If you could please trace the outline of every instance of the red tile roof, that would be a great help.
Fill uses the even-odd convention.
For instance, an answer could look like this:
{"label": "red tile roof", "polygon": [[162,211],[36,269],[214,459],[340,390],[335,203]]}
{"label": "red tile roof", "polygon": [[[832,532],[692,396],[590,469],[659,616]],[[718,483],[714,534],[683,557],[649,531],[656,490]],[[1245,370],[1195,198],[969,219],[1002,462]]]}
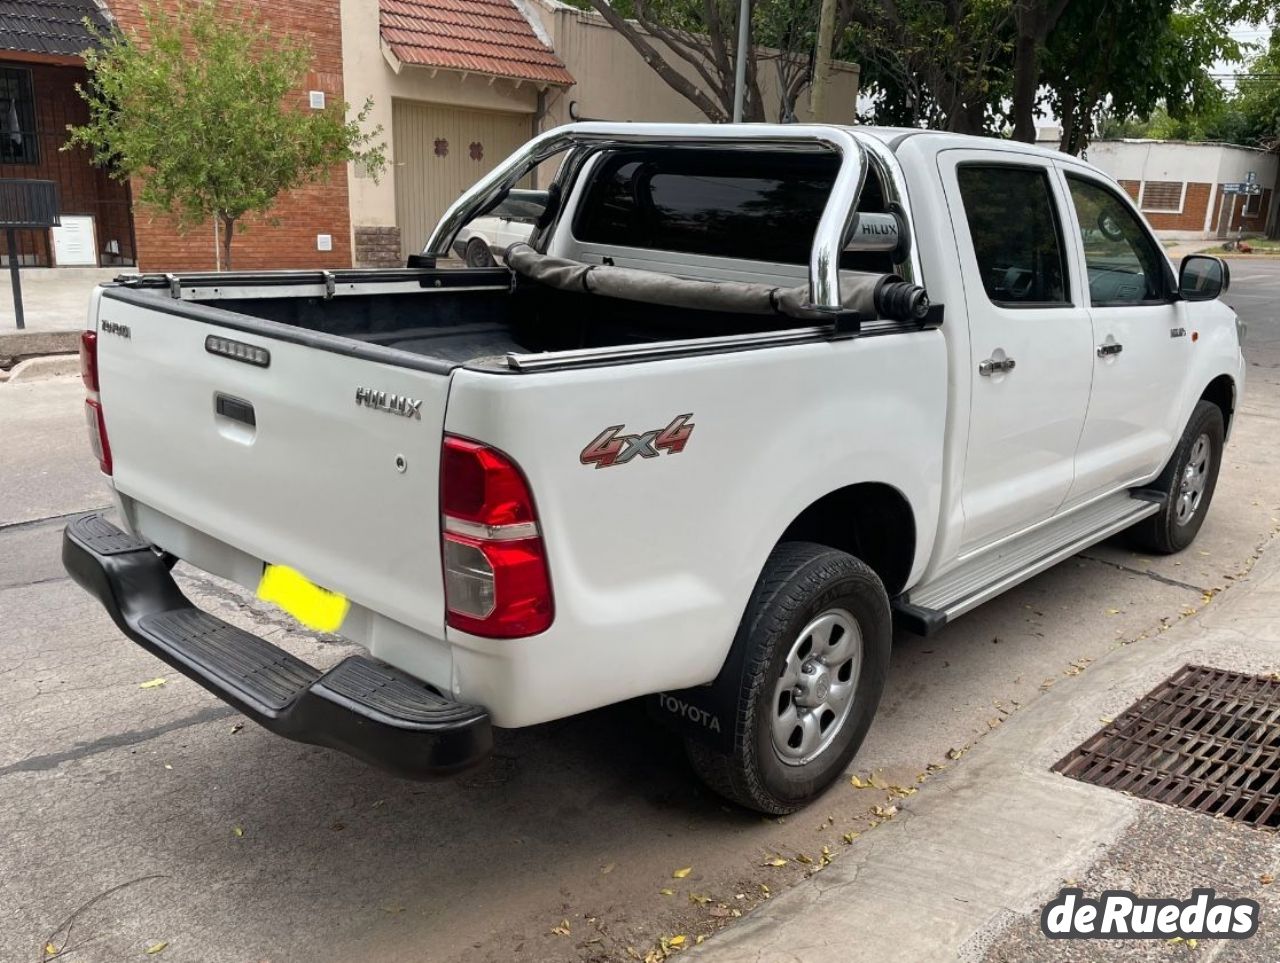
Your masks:
{"label": "red tile roof", "polygon": [[402,63],[448,69],[563,86],[574,85],[575,80],[551,49],[540,40],[529,23],[510,0],[380,0],[380,20],[381,36]]}

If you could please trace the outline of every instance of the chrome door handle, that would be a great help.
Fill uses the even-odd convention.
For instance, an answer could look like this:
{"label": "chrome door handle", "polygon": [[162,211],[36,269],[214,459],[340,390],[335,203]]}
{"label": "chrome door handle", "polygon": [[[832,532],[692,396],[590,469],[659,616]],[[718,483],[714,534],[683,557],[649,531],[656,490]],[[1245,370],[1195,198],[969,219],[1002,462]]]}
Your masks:
{"label": "chrome door handle", "polygon": [[1117,355],[1123,351],[1123,345],[1119,343],[1109,342],[1097,346],[1097,353],[1098,357],[1105,357]]}
{"label": "chrome door handle", "polygon": [[978,367],[979,374],[984,377],[988,377],[994,374],[1012,371],[1016,365],[1015,359],[1010,358],[1006,358],[1002,360],[988,359],[981,362]]}

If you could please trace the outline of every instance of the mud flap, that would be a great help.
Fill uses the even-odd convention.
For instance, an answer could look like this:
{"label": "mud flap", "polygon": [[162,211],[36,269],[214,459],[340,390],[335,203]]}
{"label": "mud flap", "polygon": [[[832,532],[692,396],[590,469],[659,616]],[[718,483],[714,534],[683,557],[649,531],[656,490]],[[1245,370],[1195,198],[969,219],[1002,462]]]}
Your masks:
{"label": "mud flap", "polygon": [[645,700],[647,710],[653,719],[681,736],[693,738],[719,751],[731,752],[735,744],[740,715],[739,697],[742,690],[746,645],[735,645],[714,681],[702,686],[656,693]]}

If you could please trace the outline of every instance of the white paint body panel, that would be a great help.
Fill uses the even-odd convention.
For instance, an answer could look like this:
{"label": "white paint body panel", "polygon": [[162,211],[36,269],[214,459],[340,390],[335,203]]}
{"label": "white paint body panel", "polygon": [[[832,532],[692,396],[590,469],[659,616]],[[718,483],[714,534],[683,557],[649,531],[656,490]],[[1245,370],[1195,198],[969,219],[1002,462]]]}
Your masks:
{"label": "white paint body panel", "polygon": [[[926,586],[974,555],[1018,537],[1086,501],[1155,477],[1205,385],[1223,373],[1244,384],[1233,313],[1219,302],[1168,306],[1200,337],[1174,358],[1136,336],[1113,371],[1094,363],[1095,329],[1122,321],[1090,316],[1082,288],[1079,243],[1066,231],[1074,305],[1033,328],[985,303],[961,211],[949,202],[946,152],[1050,166],[1059,155],[1007,143],[919,132],[897,147],[916,217],[915,240],[931,299],[947,306],[942,329],[518,373],[481,365],[434,373],[340,354],[184,317],[182,301],[161,312],[95,296],[91,327],[103,319],[131,326],[132,339],[99,338],[103,401],[121,507],[134,530],[196,566],[254,588],[263,561],[283,562],[354,600],[342,634],[369,647],[374,655],[489,711],[498,726],[529,725],[640,695],[709,682],[719,672],[763,561],[791,521],[822,496],[856,482],[878,482],[901,491],[915,516],[915,543],[908,588]],[[510,454],[530,479],[547,551],[557,613],[550,629],[532,638],[491,641],[444,628],[438,513],[438,459],[444,431],[476,439]],[[580,463],[579,454],[607,425],[644,433],[687,412],[695,427],[685,451],[600,469]],[[423,399],[420,422],[357,406],[353,394],[358,385]],[[273,363],[265,370],[208,355],[203,340],[210,332],[270,349]],[[726,278],[743,272],[794,280],[792,268],[686,258],[680,274]],[[254,402],[259,422],[251,438],[213,414],[216,390]],[[1155,429],[1130,371],[1160,380],[1172,399]],[[1002,383],[976,376],[977,363],[998,347],[1017,358],[1018,368]],[[1096,442],[1075,453],[1087,424],[1097,426]],[[650,252],[648,260],[672,270],[668,255]]]}

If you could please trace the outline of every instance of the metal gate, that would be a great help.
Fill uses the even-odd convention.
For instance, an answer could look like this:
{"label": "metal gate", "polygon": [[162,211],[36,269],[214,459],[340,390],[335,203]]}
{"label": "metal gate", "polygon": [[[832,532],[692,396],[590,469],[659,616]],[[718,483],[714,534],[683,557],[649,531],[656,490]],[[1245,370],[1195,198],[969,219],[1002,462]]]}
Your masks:
{"label": "metal gate", "polygon": [[396,218],[401,234],[402,255],[419,252],[443,211],[462,193],[532,136],[532,115],[526,114],[457,108],[398,99],[393,101],[393,143],[395,179]]}

